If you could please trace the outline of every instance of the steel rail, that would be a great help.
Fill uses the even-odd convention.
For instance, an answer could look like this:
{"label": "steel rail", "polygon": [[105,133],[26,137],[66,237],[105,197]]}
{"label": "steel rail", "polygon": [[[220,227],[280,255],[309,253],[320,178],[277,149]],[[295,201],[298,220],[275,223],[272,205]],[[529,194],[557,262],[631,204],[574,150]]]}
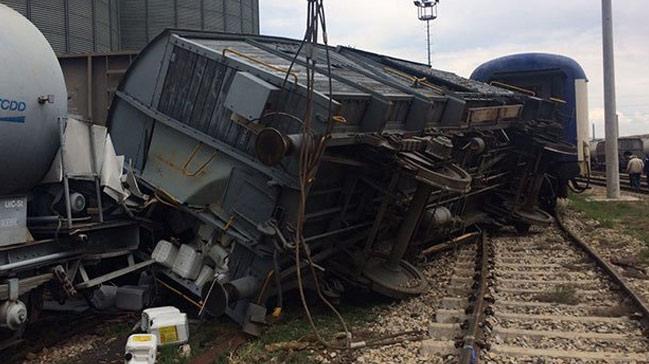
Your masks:
{"label": "steel rail", "polygon": [[481,329],[480,325],[486,307],[485,298],[488,288],[487,280],[489,275],[489,250],[487,240],[483,232],[480,237],[479,255],[476,260],[479,259],[480,269],[477,294],[475,300],[472,305],[474,310],[468,320],[468,327],[465,335],[463,339],[463,345],[460,354],[460,364],[466,364],[475,363],[479,357],[480,349],[479,337],[481,333]]}
{"label": "steel rail", "polygon": [[556,213],[555,215],[559,228],[575,245],[589,255],[596,263],[622,290],[627,297],[632,301],[643,317],[645,325],[649,325],[649,305],[628,283],[614,268],[587,243],[567,226],[563,220],[561,213]]}
{"label": "steel rail", "polygon": [[[630,192],[642,194],[649,194],[649,190],[645,188],[641,187],[639,192],[633,190],[628,180],[621,180],[620,188],[625,191]],[[589,180],[589,184],[602,187],[606,187],[606,181],[600,177],[596,176],[591,176]],[[576,178],[580,182],[585,183],[587,179],[580,177]]]}

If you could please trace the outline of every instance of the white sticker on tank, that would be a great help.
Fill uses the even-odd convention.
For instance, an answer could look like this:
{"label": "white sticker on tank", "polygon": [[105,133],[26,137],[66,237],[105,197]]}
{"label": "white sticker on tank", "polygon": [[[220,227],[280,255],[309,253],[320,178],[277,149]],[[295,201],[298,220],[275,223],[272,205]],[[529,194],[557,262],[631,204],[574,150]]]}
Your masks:
{"label": "white sticker on tank", "polygon": [[24,200],[19,200],[21,199],[17,200],[6,200],[4,203],[4,207],[8,209],[24,208]]}
{"label": "white sticker on tank", "polygon": [[0,228],[6,228],[11,227],[18,226],[18,219],[16,218],[8,218],[4,219],[0,219]]}

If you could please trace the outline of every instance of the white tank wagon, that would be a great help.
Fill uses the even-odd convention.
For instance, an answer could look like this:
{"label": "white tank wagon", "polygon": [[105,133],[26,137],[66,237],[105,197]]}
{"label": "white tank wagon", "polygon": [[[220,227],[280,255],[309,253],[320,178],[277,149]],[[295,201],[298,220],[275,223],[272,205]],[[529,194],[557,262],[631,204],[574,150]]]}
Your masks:
{"label": "white tank wagon", "polygon": [[0,99],[0,172],[0,196],[10,194],[23,193],[29,190],[41,180],[49,168],[59,147],[59,119],[67,115],[67,94],[64,77],[54,52],[42,33],[25,18],[7,6],[0,4],[0,19],[2,19],[2,30],[0,34]]}
{"label": "white tank wagon", "polygon": [[122,185],[123,158],[116,156],[106,128],[67,118],[67,92],[62,72],[53,50],[39,30],[25,18],[7,6],[0,5],[0,127],[0,351],[14,343],[40,309],[44,292],[48,289],[52,296],[61,301],[76,295],[92,296],[93,290],[103,283],[148,266],[153,262],[137,262],[132,255],[139,245],[140,225],[126,216],[123,206],[129,194]]}

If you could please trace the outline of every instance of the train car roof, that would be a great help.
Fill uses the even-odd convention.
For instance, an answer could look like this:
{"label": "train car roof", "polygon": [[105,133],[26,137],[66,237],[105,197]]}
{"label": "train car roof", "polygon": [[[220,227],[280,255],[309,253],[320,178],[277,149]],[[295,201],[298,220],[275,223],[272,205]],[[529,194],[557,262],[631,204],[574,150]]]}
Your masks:
{"label": "train car roof", "polygon": [[573,59],[562,55],[543,53],[521,53],[497,58],[480,65],[472,74],[470,78],[476,80],[486,82],[490,80],[493,75],[500,73],[506,73],[532,71],[554,70],[559,69],[572,79],[587,79],[585,72],[581,66]]}

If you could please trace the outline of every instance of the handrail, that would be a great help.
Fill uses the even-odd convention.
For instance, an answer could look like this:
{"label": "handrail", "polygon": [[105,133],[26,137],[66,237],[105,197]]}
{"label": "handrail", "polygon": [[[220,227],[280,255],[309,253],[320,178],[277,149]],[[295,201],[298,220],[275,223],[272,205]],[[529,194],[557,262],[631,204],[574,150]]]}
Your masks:
{"label": "handrail", "polygon": [[488,84],[495,86],[515,91],[526,94],[535,97],[537,93],[531,90],[516,86],[501,82],[497,81],[492,81]]}
{"label": "handrail", "polygon": [[182,170],[184,175],[189,177],[193,177],[204,171],[209,165],[216,157],[219,151],[215,151],[210,158],[195,171],[193,172],[188,172],[189,165],[193,160],[196,156],[202,147],[203,143],[199,142],[193,150],[190,156],[184,165]]}
{"label": "handrail", "polygon": [[413,82],[413,87],[421,85],[430,89],[438,93],[443,94],[445,90],[428,82],[426,77],[419,78],[408,74],[390,67],[384,67],[384,71],[388,73],[392,74],[406,80]]}
{"label": "handrail", "polygon": [[294,78],[294,82],[297,87],[298,83],[298,77],[296,73],[287,69],[273,65],[263,61],[250,56],[244,54],[240,52],[230,48],[225,48],[221,54],[225,57],[227,53],[231,53],[235,55],[243,58],[255,63],[260,64],[274,70],[285,73],[290,75]]}

